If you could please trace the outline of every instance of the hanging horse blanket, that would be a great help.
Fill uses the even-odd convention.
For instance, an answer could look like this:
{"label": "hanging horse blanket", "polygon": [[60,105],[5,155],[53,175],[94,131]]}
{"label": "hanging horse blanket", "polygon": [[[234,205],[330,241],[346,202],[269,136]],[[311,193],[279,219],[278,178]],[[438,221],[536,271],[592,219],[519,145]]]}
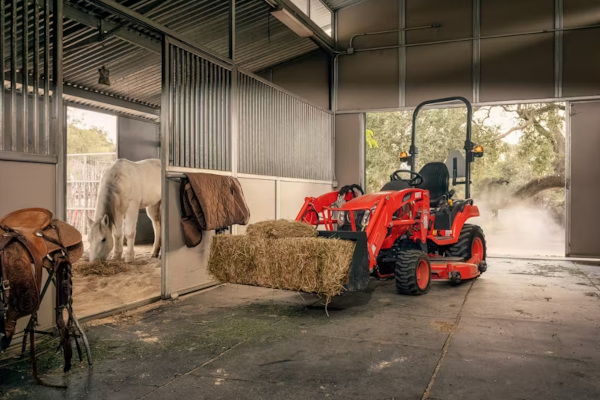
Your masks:
{"label": "hanging horse blanket", "polygon": [[250,217],[250,213],[239,181],[233,177],[202,173],[192,173],[182,180],[180,190],[182,221],[181,219],[185,242],[188,247],[194,247],[200,243],[202,231],[223,229],[235,224],[246,225]]}

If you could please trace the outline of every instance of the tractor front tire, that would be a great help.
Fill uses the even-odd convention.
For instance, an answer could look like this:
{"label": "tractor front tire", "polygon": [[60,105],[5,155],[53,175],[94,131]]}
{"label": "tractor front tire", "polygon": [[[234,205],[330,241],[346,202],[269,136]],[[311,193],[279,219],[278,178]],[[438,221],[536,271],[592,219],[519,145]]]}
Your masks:
{"label": "tractor front tire", "polygon": [[486,245],[485,238],[482,228],[476,225],[465,224],[462,229],[457,243],[451,246],[448,250],[449,256],[463,258],[465,261],[471,259],[473,255],[476,252],[480,253],[483,268],[480,268],[480,272],[484,272],[487,268],[485,267],[486,253]]}
{"label": "tractor front tire", "polygon": [[395,273],[396,287],[399,294],[406,295],[422,295],[428,292],[431,282],[431,266],[428,258],[426,254],[419,250],[407,250],[400,253],[395,264]]}

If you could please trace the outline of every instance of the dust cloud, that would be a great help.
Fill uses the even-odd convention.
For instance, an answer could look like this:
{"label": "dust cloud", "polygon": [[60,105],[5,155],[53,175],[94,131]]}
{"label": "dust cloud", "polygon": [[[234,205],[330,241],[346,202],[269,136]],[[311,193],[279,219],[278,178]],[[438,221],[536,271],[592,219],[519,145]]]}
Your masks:
{"label": "dust cloud", "polygon": [[479,201],[474,201],[480,210],[481,216],[470,220],[469,223],[481,225],[486,237],[488,256],[541,256],[545,257],[552,256],[563,257],[565,253],[565,228],[558,223],[551,215],[549,211],[528,202],[512,203],[509,207],[500,209],[495,217],[492,210],[498,208],[499,204],[494,201],[490,201],[484,197]]}

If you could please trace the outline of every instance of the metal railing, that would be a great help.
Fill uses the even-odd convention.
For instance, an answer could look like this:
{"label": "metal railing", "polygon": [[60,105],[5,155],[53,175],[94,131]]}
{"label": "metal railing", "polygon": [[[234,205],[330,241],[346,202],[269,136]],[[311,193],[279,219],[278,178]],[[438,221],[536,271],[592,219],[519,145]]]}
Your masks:
{"label": "metal railing", "polygon": [[84,236],[88,234],[89,228],[87,217],[93,218],[95,210],[98,193],[102,177],[107,169],[112,165],[117,158],[117,153],[95,153],[93,154],[71,154],[67,155],[67,222],[76,227]]}
{"label": "metal railing", "polygon": [[0,95],[0,152],[22,153],[47,156],[55,154],[54,135],[51,125],[51,57],[51,43],[50,0],[37,1],[33,0],[0,0],[0,70],[3,74]]}
{"label": "metal railing", "polygon": [[171,166],[193,168],[221,170],[226,171],[231,169],[231,131],[230,120],[231,90],[231,71],[223,66],[201,57],[186,49],[170,43],[171,63],[169,107],[170,105],[170,120],[169,157]]}
{"label": "metal railing", "polygon": [[287,92],[245,73],[239,73],[239,173],[331,181],[333,176],[332,168],[333,150],[333,115],[328,111],[315,106]]}

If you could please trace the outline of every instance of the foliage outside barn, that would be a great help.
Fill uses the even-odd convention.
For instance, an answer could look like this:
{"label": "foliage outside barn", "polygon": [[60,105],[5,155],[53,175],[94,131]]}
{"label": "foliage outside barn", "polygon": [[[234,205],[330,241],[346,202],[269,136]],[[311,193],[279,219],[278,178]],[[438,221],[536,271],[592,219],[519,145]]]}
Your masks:
{"label": "foliage outside barn", "polygon": [[[485,107],[475,110],[473,121],[473,142],[484,146],[485,155],[474,162],[472,168],[472,196],[480,207],[483,220],[478,223],[484,226],[492,249],[501,249],[515,255],[564,255],[565,194],[565,112],[563,103],[551,103]],[[412,112],[368,113],[367,120],[366,149],[366,185],[369,192],[378,191],[389,178],[390,173],[395,169],[409,167],[401,164],[398,156],[401,151],[409,151]],[[466,112],[464,108],[427,109],[421,112],[417,123],[418,169],[428,161],[445,161],[450,150],[464,148]],[[456,194],[460,197],[463,188],[459,186]],[[523,243],[523,237],[528,238],[532,242]],[[521,237],[520,245],[515,241],[517,236]]]}
{"label": "foliage outside barn", "polygon": [[[509,207],[514,202],[524,200],[548,209],[557,220],[564,224],[565,147],[564,128],[564,105],[559,103],[506,106],[482,107],[475,111],[473,122],[473,141],[484,146],[485,156],[474,163],[472,171],[473,197],[487,204],[490,209],[499,210]],[[367,122],[367,190],[371,192],[378,190],[388,180],[391,171],[400,167],[398,155],[401,151],[409,149],[412,113],[408,112],[368,113]],[[466,110],[462,108],[429,109],[421,113],[417,123],[417,145],[419,149],[417,169],[429,161],[444,161],[450,150],[464,148]]]}
{"label": "foliage outside barn", "polygon": [[85,236],[88,232],[88,224],[86,216],[93,217],[95,209],[98,190],[102,176],[106,170],[117,158],[116,144],[109,140],[107,132],[97,127],[84,127],[82,121],[75,119],[69,119],[67,130],[67,221],[77,228]]}

